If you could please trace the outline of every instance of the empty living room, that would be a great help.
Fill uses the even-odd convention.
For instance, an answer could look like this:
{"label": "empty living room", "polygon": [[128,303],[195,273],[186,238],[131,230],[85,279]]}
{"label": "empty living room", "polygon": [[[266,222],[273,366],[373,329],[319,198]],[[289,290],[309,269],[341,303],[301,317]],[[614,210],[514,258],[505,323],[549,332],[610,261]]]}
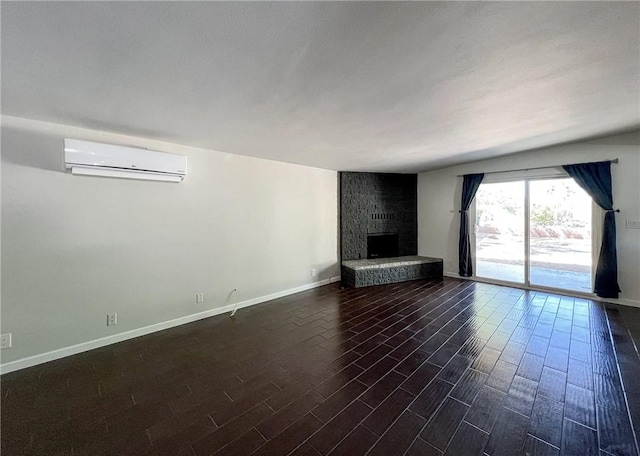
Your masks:
{"label": "empty living room", "polygon": [[640,3],[636,1],[202,2],[30,2],[0,1],[0,453],[4,456],[341,456],[640,456]]}

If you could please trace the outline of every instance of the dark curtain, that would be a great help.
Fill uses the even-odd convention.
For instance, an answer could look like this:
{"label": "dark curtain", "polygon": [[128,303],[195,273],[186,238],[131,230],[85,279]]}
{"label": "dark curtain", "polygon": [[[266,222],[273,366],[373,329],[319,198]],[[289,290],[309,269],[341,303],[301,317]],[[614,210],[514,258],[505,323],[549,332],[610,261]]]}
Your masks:
{"label": "dark curtain", "polygon": [[605,212],[602,244],[596,271],[594,291],[598,296],[606,298],[618,298],[620,290],[617,280],[617,261],[616,240],[615,211],[613,207],[612,184],[610,167],[611,162],[607,161],[562,166],[565,170],[593,199]]}
{"label": "dark curtain", "polygon": [[473,275],[472,266],[472,262],[470,246],[468,214],[468,210],[473,199],[483,179],[484,175],[482,172],[481,174],[474,174],[464,175],[462,193],[462,198],[460,216],[459,256],[459,275],[463,277],[469,277]]}

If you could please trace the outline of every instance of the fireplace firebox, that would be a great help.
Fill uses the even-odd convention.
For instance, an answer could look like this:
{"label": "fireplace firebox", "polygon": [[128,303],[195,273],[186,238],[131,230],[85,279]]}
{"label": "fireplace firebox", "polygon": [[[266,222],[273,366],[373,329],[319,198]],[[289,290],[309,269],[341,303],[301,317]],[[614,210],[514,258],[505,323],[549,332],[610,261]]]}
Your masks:
{"label": "fireplace firebox", "polygon": [[372,234],[368,234],[367,241],[367,259],[384,258],[397,257],[399,252],[398,245],[398,233],[374,233]]}

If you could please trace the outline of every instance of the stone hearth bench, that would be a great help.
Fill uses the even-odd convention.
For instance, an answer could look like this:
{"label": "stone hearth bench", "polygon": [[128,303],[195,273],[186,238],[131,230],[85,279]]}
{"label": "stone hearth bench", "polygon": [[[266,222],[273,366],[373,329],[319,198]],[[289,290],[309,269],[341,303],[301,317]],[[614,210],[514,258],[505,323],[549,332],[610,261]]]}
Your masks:
{"label": "stone hearth bench", "polygon": [[401,282],[405,281],[425,279],[443,279],[443,259],[419,256],[405,256],[389,258],[352,260],[343,261],[341,267],[341,281],[346,285],[352,287],[360,287]]}

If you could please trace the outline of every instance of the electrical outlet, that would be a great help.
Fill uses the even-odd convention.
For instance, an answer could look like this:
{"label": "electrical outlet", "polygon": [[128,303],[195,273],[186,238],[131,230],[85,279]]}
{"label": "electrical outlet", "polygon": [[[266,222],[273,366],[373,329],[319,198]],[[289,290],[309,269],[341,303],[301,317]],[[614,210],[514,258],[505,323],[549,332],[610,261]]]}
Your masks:
{"label": "electrical outlet", "polygon": [[8,349],[12,347],[12,336],[11,332],[6,334],[0,335],[0,349],[5,350],[3,349]]}
{"label": "electrical outlet", "polygon": [[203,303],[204,301],[204,293],[197,293],[196,296],[196,303]]}
{"label": "electrical outlet", "polygon": [[313,268],[311,270],[311,275],[312,277],[316,277],[317,275],[317,269]]}
{"label": "electrical outlet", "polygon": [[112,326],[117,325],[117,313],[113,313],[115,314],[111,314],[107,315],[107,326]]}

